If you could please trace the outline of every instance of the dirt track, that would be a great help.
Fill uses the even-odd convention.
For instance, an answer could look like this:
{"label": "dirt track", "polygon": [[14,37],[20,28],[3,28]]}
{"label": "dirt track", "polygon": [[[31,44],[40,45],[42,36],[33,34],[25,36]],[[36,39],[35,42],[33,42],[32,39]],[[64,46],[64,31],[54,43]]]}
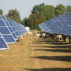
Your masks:
{"label": "dirt track", "polygon": [[62,45],[58,44],[59,45],[55,44],[51,44],[45,41],[46,40],[38,39],[36,41],[35,36],[28,35],[24,35],[23,38],[23,40],[12,45],[9,45],[10,48],[8,50],[0,52],[0,71],[71,71],[71,45],[69,44],[60,44]]}

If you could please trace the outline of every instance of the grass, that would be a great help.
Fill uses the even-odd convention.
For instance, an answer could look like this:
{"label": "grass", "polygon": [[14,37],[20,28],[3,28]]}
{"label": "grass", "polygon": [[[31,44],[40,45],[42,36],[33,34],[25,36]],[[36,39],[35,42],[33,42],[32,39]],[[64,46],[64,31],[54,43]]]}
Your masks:
{"label": "grass", "polygon": [[71,44],[64,44],[66,43],[62,44],[56,44],[52,43],[54,44],[48,42],[44,39],[36,39],[34,35],[24,35],[23,38],[23,40],[16,43],[12,45],[9,45],[10,48],[8,50],[0,52],[0,71],[57,71],[61,70],[64,71],[68,70],[66,71],[71,71],[71,51],[70,53],[71,48]]}

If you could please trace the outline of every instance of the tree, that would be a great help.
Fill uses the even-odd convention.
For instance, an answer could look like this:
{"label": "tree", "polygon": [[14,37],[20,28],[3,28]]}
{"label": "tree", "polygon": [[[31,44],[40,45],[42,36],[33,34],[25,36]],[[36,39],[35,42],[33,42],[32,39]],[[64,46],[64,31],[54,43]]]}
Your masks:
{"label": "tree", "polygon": [[66,12],[71,12],[71,6],[67,6],[66,8]]}
{"label": "tree", "polygon": [[34,6],[33,11],[32,9],[32,14],[38,13],[39,12],[43,14],[46,18],[47,19],[49,20],[50,19],[55,17],[55,7],[50,5],[41,4],[39,5]]}
{"label": "tree", "polygon": [[28,26],[32,27],[30,28],[33,29],[38,29],[39,28],[38,25],[45,21],[46,21],[46,17],[41,13],[37,12],[39,13],[33,14],[31,14],[27,21]]}
{"label": "tree", "polygon": [[60,15],[58,14],[63,14],[65,11],[65,6],[61,4],[60,4],[56,6],[55,11],[56,16]]}
{"label": "tree", "polygon": [[4,10],[0,9],[0,15],[3,15],[3,11]]}
{"label": "tree", "polygon": [[21,23],[26,26],[28,26],[27,21],[29,19],[25,18],[24,21],[23,19]]}
{"label": "tree", "polygon": [[15,9],[16,10],[10,9],[12,10],[9,10],[8,14],[5,16],[8,17],[18,22],[21,22],[20,16],[19,12]]}

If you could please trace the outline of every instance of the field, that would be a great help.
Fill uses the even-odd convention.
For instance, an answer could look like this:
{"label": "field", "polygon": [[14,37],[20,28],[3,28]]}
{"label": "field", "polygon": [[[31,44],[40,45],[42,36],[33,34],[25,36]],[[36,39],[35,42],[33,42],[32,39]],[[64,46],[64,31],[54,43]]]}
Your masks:
{"label": "field", "polygon": [[49,42],[45,39],[40,39],[42,38],[37,39],[36,40],[35,35],[25,35],[24,34],[23,39],[22,41],[18,41],[14,44],[8,46],[10,47],[8,50],[4,51],[0,51],[0,71],[71,71],[71,44],[61,43],[57,42],[59,43],[52,43],[51,41]]}

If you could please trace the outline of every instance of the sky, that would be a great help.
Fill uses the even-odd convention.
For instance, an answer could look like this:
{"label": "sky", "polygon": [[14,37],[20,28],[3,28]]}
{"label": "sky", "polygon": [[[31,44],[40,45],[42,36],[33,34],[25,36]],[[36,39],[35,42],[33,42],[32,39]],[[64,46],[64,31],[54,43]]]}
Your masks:
{"label": "sky", "polygon": [[34,6],[42,3],[51,5],[56,6],[58,4],[62,4],[66,6],[67,5],[71,5],[71,0],[0,0],[0,9],[2,9],[4,13],[4,15],[7,14],[10,9],[17,9],[20,13],[21,18],[24,19],[25,17],[29,17],[29,15],[30,15],[32,10]]}

